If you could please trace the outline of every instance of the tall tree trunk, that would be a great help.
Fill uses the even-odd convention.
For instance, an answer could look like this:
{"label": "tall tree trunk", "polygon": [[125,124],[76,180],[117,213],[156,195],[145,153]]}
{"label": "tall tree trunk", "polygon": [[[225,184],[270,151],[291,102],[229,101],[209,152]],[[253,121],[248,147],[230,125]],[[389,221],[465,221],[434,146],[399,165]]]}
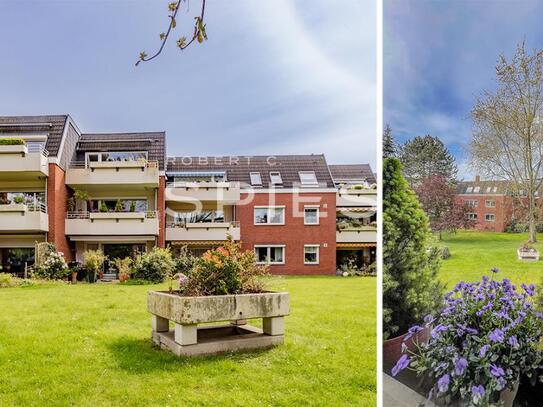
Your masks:
{"label": "tall tree trunk", "polygon": [[530,193],[529,198],[528,196],[529,202],[529,242],[534,244],[537,240],[536,229],[536,221],[534,205],[533,193]]}

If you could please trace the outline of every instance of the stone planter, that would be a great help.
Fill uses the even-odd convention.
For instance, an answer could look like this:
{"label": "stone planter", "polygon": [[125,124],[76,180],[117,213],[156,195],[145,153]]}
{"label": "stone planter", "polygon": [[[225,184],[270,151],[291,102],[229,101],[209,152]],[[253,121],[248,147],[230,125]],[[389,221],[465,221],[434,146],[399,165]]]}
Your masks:
{"label": "stone planter", "polygon": [[[156,344],[180,356],[208,355],[241,350],[272,347],[284,343],[284,316],[289,315],[290,309],[289,294],[284,292],[270,292],[250,294],[192,297],[185,297],[167,292],[152,291],[148,292],[148,310],[152,315],[152,338]],[[247,319],[263,318],[263,329],[247,325]],[[226,325],[197,327],[200,324],[214,322],[230,322]],[[174,329],[169,330],[169,321],[174,322]]]}
{"label": "stone planter", "polygon": [[[388,339],[383,342],[383,366],[386,370],[390,370],[402,356],[402,344],[407,333],[403,334],[403,335]],[[415,352],[417,348],[416,344],[422,344],[427,342],[430,336],[431,327],[424,327],[422,330],[416,333],[409,339],[404,342],[410,352]]]}
{"label": "stone planter", "polygon": [[18,144],[20,145],[0,145],[0,154],[19,154],[24,157],[28,152],[27,146],[23,144]]}
{"label": "stone planter", "polygon": [[518,257],[519,260],[532,261],[539,261],[539,252],[535,249],[526,250],[522,250],[520,247],[517,251]]}

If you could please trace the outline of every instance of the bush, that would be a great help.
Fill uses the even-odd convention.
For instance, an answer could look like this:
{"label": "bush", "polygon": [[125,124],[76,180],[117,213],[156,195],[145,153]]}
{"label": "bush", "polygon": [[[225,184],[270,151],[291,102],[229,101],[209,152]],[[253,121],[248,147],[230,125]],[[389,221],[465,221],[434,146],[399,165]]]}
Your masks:
{"label": "bush", "polygon": [[4,139],[0,139],[0,145],[24,145],[25,143],[25,141],[23,139],[19,138],[2,138]]}
{"label": "bush", "polygon": [[263,292],[265,288],[263,278],[268,275],[266,266],[257,265],[255,253],[251,251],[241,251],[241,244],[235,243],[230,236],[224,246],[208,251],[201,257],[197,259],[186,280],[180,278],[180,283],[184,283],[181,289],[182,293],[188,296],[219,295]]}
{"label": "bush", "polygon": [[169,248],[164,248],[154,247],[151,251],[142,254],[138,256],[134,264],[134,277],[137,279],[141,279],[157,283],[165,281],[168,278],[172,276],[175,267],[175,263]]}
{"label": "bush", "polygon": [[416,196],[409,186],[402,174],[401,163],[396,158],[385,158],[383,165],[383,325],[385,339],[405,333],[411,325],[421,322],[423,317],[440,306],[443,287],[437,278],[440,262],[440,252],[436,249],[428,249],[431,236],[427,218]]}
{"label": "bush", "polygon": [[105,256],[101,250],[88,250],[83,253],[83,258],[85,266],[89,272],[97,273],[101,271],[103,264],[105,260]]}
{"label": "bush", "polygon": [[174,260],[175,264],[174,273],[181,273],[186,275],[190,274],[190,272],[194,266],[197,260],[197,257],[193,256],[188,250],[186,246],[182,246],[178,255]]}
{"label": "bush", "polygon": [[45,255],[43,263],[39,265],[35,265],[33,271],[33,277],[37,278],[42,279],[52,280],[63,279],[69,276],[71,272],[64,258],[64,254],[60,252],[52,251]]}
{"label": "bush", "polygon": [[0,288],[12,287],[13,286],[17,285],[17,283],[12,275],[8,273],[0,273]]}

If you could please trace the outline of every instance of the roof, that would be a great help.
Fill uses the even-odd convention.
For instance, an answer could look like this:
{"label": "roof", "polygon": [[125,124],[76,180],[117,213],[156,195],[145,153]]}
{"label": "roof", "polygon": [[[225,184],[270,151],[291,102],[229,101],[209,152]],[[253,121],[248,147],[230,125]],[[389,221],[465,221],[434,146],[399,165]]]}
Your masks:
{"label": "roof", "polygon": [[353,180],[351,181],[356,181],[365,180],[371,184],[376,183],[376,179],[374,174],[369,164],[343,164],[341,165],[329,165],[330,172],[335,182]]}
{"label": "roof", "polygon": [[333,188],[334,184],[329,171],[325,156],[321,154],[312,154],[310,155],[244,156],[216,157],[168,157],[167,175],[172,175],[180,172],[209,171],[225,171],[228,180],[250,185],[250,172],[260,172],[262,180],[262,188],[269,188],[271,184],[269,172],[277,171],[281,172],[282,184],[284,188],[300,187],[299,172],[308,171],[314,171],[320,188]]}
{"label": "roof", "polygon": [[139,132],[135,133],[86,133],[82,134],[77,145],[73,161],[84,161],[86,152],[108,152],[148,151],[148,160],[153,161],[158,161],[159,165],[159,169],[163,170],[165,163],[165,132]]}
{"label": "roof", "polygon": [[2,134],[20,134],[22,136],[36,134],[47,134],[46,148],[52,158],[59,155],[59,151],[65,126],[69,115],[40,115],[38,116],[0,116],[0,138]]}
{"label": "roof", "polygon": [[484,181],[481,180],[477,181],[462,181],[458,183],[457,188],[457,194],[490,195],[504,195],[508,194],[510,189],[508,181],[500,180],[490,180]]}

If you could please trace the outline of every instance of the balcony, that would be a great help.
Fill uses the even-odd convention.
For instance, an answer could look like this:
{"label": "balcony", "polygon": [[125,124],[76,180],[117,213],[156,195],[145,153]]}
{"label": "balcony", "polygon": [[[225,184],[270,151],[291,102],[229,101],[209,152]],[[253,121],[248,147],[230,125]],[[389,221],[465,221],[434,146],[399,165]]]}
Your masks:
{"label": "balcony", "polygon": [[226,240],[229,234],[235,240],[240,240],[240,227],[239,222],[215,222],[211,223],[197,223],[167,224],[166,231],[166,241],[222,241]]}
{"label": "balcony", "polygon": [[22,145],[0,145],[0,179],[12,181],[26,181],[48,176],[48,152],[40,145]]}
{"label": "balcony", "polygon": [[337,194],[336,203],[336,207],[363,206],[361,207],[369,206],[377,206],[377,189],[367,188],[356,189],[352,188],[343,188],[338,190]]}
{"label": "balcony", "polygon": [[107,185],[120,186],[137,186],[155,188],[159,186],[159,173],[158,162],[154,161],[140,160],[133,160],[129,161],[116,161],[90,162],[87,164],[80,162],[72,163],[66,174],[66,184],[92,190],[92,186],[103,186]]}
{"label": "balcony", "polygon": [[190,203],[194,204],[198,202],[220,202],[224,204],[234,204],[240,200],[240,184],[237,182],[228,182],[174,182],[166,184],[166,201]]}
{"label": "balcony", "polygon": [[120,236],[129,235],[151,235],[156,236],[159,232],[159,223],[156,211],[144,212],[98,212],[74,211],[67,214],[65,233],[70,236],[85,235],[102,235],[107,236],[116,235]]}
{"label": "balcony", "polygon": [[48,225],[48,216],[46,212],[46,206],[42,204],[32,205],[11,203],[13,204],[0,204],[0,232],[16,232],[20,233],[33,232],[46,232],[49,230]]}
{"label": "balcony", "polygon": [[377,239],[377,230],[375,225],[366,225],[368,226],[350,227],[336,230],[336,243],[376,243]]}

